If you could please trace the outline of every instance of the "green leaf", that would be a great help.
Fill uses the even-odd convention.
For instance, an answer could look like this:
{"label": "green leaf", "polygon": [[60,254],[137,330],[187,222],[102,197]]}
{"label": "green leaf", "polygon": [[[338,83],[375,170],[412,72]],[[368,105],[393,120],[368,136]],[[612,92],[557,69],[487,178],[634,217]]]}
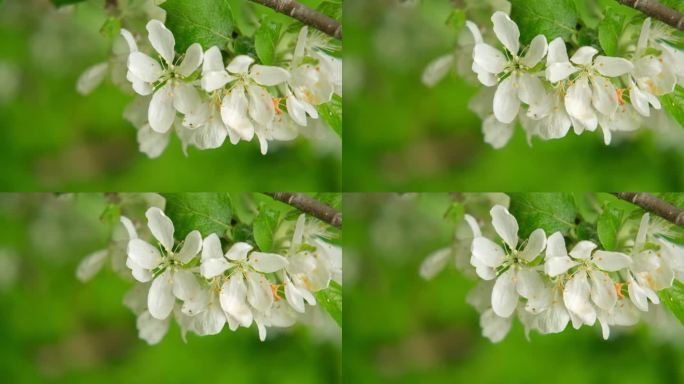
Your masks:
{"label": "green leaf", "polygon": [[268,252],[273,249],[273,237],[277,224],[277,214],[274,212],[266,209],[262,209],[254,220],[252,229],[255,242],[261,251]]}
{"label": "green leaf", "polygon": [[108,203],[103,211],[100,216],[100,220],[104,223],[112,227],[118,223],[120,219],[121,213],[121,208],[118,204],[114,203]]}
{"label": "green leaf", "polygon": [[187,234],[193,230],[197,230],[205,237],[212,233],[221,235],[231,228],[232,213],[230,197],[227,193],[173,193],[171,194],[162,194],[166,199],[166,207],[165,212],[169,218],[173,221],[175,229],[175,238],[180,240],[184,239]]}
{"label": "green leaf", "polygon": [[618,55],[619,41],[627,25],[632,18],[628,15],[618,11],[618,6],[614,7],[609,7],[606,11],[605,17],[599,22],[598,29],[598,36],[599,42],[603,50],[608,55],[613,56]]}
{"label": "green leaf", "polygon": [[578,16],[573,0],[511,0],[511,18],[517,23],[520,30],[520,39],[523,44],[528,44],[537,35],[542,34],[546,36],[549,41],[557,37],[562,37],[567,42],[576,31]]}
{"label": "green leaf", "polygon": [[677,280],[675,280],[672,287],[670,288],[659,291],[658,293],[663,303],[679,320],[684,325],[684,284]]}
{"label": "green leaf", "polygon": [[320,116],[338,135],[338,136],[342,137],[342,98],[336,95],[334,95],[331,101],[317,106],[317,110]]}
{"label": "green leaf", "polygon": [[52,2],[55,6],[60,7],[66,5],[79,3],[84,1],[86,0],[52,0]]}
{"label": "green leaf", "polygon": [[445,213],[444,217],[449,223],[454,224],[459,224],[464,218],[465,213],[465,209],[463,204],[459,202],[452,202],[451,204]]}
{"label": "green leaf", "polygon": [[266,65],[270,65],[274,63],[276,49],[279,41],[280,40],[282,25],[268,20],[263,20],[259,29],[255,32],[254,39],[254,46],[257,54],[262,63]]}
{"label": "green leaf", "polygon": [[108,38],[112,38],[118,35],[121,29],[121,19],[116,17],[108,17],[103,24],[100,29],[100,33],[104,36]]}
{"label": "green leaf", "polygon": [[234,22],[230,6],[226,0],[168,0],[160,6],[167,12],[166,25],[173,33],[176,41],[175,51],[182,53],[193,43],[199,43],[205,50],[215,45],[222,49],[231,41],[234,28]]}
{"label": "green leaf", "polygon": [[682,127],[684,127],[684,88],[680,86],[677,86],[674,92],[660,97],[664,108],[677,123]]}
{"label": "green leaf", "polygon": [[624,222],[624,215],[622,210],[607,206],[599,216],[597,222],[597,232],[599,240],[604,248],[607,250],[613,250],[617,249],[618,241],[618,234]]}
{"label": "green leaf", "polygon": [[316,292],[315,294],[317,301],[330,315],[337,323],[342,328],[342,287],[334,281],[331,281],[329,287],[323,290]]}
{"label": "green leaf", "polygon": [[342,0],[323,0],[316,8],[317,11],[337,20],[341,20],[342,16]]}
{"label": "green leaf", "polygon": [[510,211],[517,219],[519,226],[519,234],[521,238],[528,238],[531,232],[538,228],[542,228],[548,236],[559,230],[563,235],[567,235],[574,226],[577,215],[573,197],[570,193],[510,193]]}
{"label": "green leaf", "polygon": [[466,17],[465,11],[461,9],[454,9],[449,16],[446,23],[454,32],[460,32],[465,25]]}

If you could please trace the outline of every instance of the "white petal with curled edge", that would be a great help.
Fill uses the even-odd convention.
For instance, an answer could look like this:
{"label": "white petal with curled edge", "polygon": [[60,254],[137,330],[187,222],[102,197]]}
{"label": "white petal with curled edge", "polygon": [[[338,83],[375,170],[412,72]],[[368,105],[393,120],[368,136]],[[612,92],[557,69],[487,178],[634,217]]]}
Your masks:
{"label": "white petal with curled edge", "polygon": [[577,243],[570,252],[570,256],[575,259],[589,259],[593,250],[597,248],[596,244],[590,241],[583,240]]}
{"label": "white petal with curled edge", "polygon": [[518,94],[518,90],[519,86],[517,76],[511,75],[500,83],[494,96],[493,105],[494,114],[498,121],[507,124],[511,123],[515,120],[520,108],[520,100]]}
{"label": "white petal with curled edge", "polygon": [[592,63],[593,57],[599,52],[596,48],[589,46],[585,46],[579,48],[571,58],[570,61],[578,65],[588,65]]}
{"label": "white petal with curled edge", "polygon": [[518,303],[518,294],[516,289],[515,274],[513,270],[509,269],[498,277],[494,285],[492,292],[492,309],[496,315],[506,318],[512,315]]}
{"label": "white petal with curled edge", "polygon": [[202,240],[200,232],[196,230],[192,230],[185,238],[183,246],[180,251],[177,255],[178,259],[184,264],[189,262],[200,252],[202,245]]}
{"label": "white petal with curled edge", "polygon": [[194,318],[195,322],[195,329],[200,336],[205,335],[214,335],[220,333],[227,321],[226,315],[219,305],[216,303],[212,303],[206,310],[200,313]]}
{"label": "white petal with curled edge", "polygon": [[252,252],[249,258],[249,264],[256,270],[260,272],[268,273],[272,273],[280,270],[284,268],[289,264],[286,258],[280,255],[272,253]]}
{"label": "white petal with curled edge", "polygon": [[598,124],[598,118],[591,104],[592,92],[586,77],[581,77],[570,86],[565,97],[565,104],[568,114],[576,119],[585,128],[590,131],[594,131]]}
{"label": "white petal with curled edge", "polygon": [[474,40],[475,44],[482,43],[483,41],[482,35],[479,29],[476,24],[469,20],[467,20],[464,25],[468,28],[472,35]]}
{"label": "white petal with curled edge", "polygon": [[229,95],[225,96],[223,99],[221,107],[221,115],[223,122],[244,140],[249,141],[254,137],[254,128],[248,116],[248,105],[249,103],[243,86],[239,85],[232,89]]}
{"label": "white petal with curled edge", "polygon": [[526,66],[530,68],[535,67],[543,58],[547,53],[548,46],[546,38],[544,35],[537,35],[531,42],[528,50],[524,57],[521,59],[521,63]]}
{"label": "white petal with curled edge", "polygon": [[484,237],[475,237],[471,247],[473,257],[481,264],[492,268],[496,268],[503,263],[505,256],[505,252],[499,245]]}
{"label": "white petal with curled edge", "polygon": [[203,240],[201,256],[201,261],[203,262],[206,260],[213,258],[223,258],[223,253],[219,237],[214,233],[212,233]]}
{"label": "white petal with curled edge", "polygon": [[473,58],[475,63],[481,68],[492,74],[497,74],[503,71],[507,62],[505,55],[497,49],[485,43],[480,43],[475,45],[473,52]]}
{"label": "white petal with curled edge", "polygon": [[228,129],[219,117],[213,117],[204,125],[197,129],[193,138],[193,141],[196,146],[201,149],[207,149],[218,148],[224,143],[228,133]]}
{"label": "white petal with curled edge", "polygon": [[633,304],[640,310],[646,312],[648,311],[648,302],[645,291],[637,283],[631,276],[628,279],[628,291],[629,297]]}
{"label": "white petal with curled edge", "polygon": [[629,256],[623,253],[599,250],[594,253],[592,260],[596,266],[604,270],[612,272],[618,271],[622,269],[627,268],[631,264],[631,260]]}
{"label": "white petal with curled edge", "polygon": [[148,83],[152,83],[158,80],[162,73],[162,67],[156,60],[141,52],[136,52],[131,53],[128,57],[128,70],[138,78]]}
{"label": "white petal with curled edge", "polygon": [[247,300],[252,307],[261,312],[267,311],[272,305],[274,301],[270,283],[262,274],[256,273],[251,271],[246,273],[247,287],[248,285],[247,296]]}
{"label": "white petal with curled edge", "polygon": [[437,58],[428,64],[422,75],[421,80],[426,86],[431,87],[435,85],[445,77],[454,66],[455,56],[452,54],[448,54]]}
{"label": "white petal with curled edge", "polygon": [[496,343],[500,342],[507,334],[510,330],[512,323],[511,318],[503,318],[498,316],[490,309],[483,312],[480,318],[480,326],[482,329],[482,333],[484,337],[488,338],[491,342]]}
{"label": "white petal with curled edge", "polygon": [[579,264],[574,261],[567,256],[560,256],[558,257],[547,257],[544,267],[545,273],[552,277],[558,276],[566,272],[571,268]]}
{"label": "white petal with curled edge", "polygon": [[628,60],[623,58],[603,56],[598,56],[594,61],[594,68],[600,73],[604,76],[611,77],[616,77],[621,76],[630,72],[634,69],[634,65]]}
{"label": "white petal with curled edge", "polygon": [[85,282],[89,280],[101,270],[105,263],[109,254],[108,249],[104,249],[95,252],[89,255],[82,260],[79,264],[76,271],[76,276],[81,282]]}
{"label": "white petal with curled edge", "polygon": [[527,104],[534,104],[547,97],[545,89],[539,77],[526,73],[519,76],[518,79],[519,85],[518,96],[521,101]]}
{"label": "white petal with curled edge", "polygon": [[426,280],[430,280],[445,268],[452,255],[452,247],[447,247],[438,250],[430,254],[421,264],[420,268],[419,273],[422,278]]}
{"label": "white petal with curled edge", "polygon": [[617,111],[618,105],[617,91],[614,85],[610,81],[605,78],[596,76],[592,78],[592,104],[598,111],[605,115],[612,115]]}
{"label": "white petal with curled edge", "polygon": [[151,207],[146,212],[146,217],[148,221],[148,226],[153,235],[164,247],[167,251],[171,251],[173,249],[174,241],[174,227],[172,221],[166,216],[162,210],[157,207]]}
{"label": "white petal with curled edge", "polygon": [[554,300],[554,304],[547,310],[542,313],[539,317],[539,323],[540,332],[547,334],[550,333],[560,333],[565,329],[570,319],[570,317],[560,297]]}
{"label": "white petal with curled edge", "polygon": [[288,92],[288,96],[286,100],[287,111],[290,116],[298,125],[305,126],[307,125],[306,112],[305,107],[305,103],[301,102],[292,94]]}
{"label": "white petal with curled edge", "polygon": [[521,267],[516,272],[516,289],[519,295],[528,299],[545,290],[544,283],[537,271],[529,268]]}
{"label": "white petal with curled edge", "polygon": [[569,62],[557,62],[549,65],[546,70],[546,76],[549,81],[553,83],[563,80],[567,79],[571,75],[579,71],[579,68],[575,67]]}
{"label": "white petal with curled edge", "polygon": [[484,136],[484,141],[492,146],[493,148],[498,149],[502,148],[509,142],[513,135],[514,131],[514,125],[502,123],[495,118],[494,114],[484,119],[482,128]]}
{"label": "white petal with curled edge", "polygon": [[82,75],[78,79],[76,88],[79,93],[83,95],[86,95],[92,92],[95,88],[101,84],[105,77],[109,68],[109,64],[107,62],[103,62],[92,66],[85,70]]}
{"label": "white petal with curled edge", "polygon": [[247,86],[247,91],[249,98],[249,102],[248,111],[251,118],[258,123],[266,126],[271,123],[276,114],[271,95],[263,87],[252,85]]}
{"label": "white petal with curled edge", "polygon": [[537,256],[541,254],[544,249],[546,245],[546,237],[543,229],[539,228],[531,233],[527,244],[523,250],[519,253],[519,257],[525,260],[530,261],[534,260]]}
{"label": "white petal with curled edge", "polygon": [[252,57],[244,55],[239,55],[234,58],[228,65],[226,68],[230,73],[237,74],[248,74],[249,66],[255,61]]}
{"label": "white petal with curled edge", "polygon": [[128,47],[129,53],[132,52],[138,51],[137,43],[136,43],[135,39],[131,33],[131,32],[123,28],[120,29],[120,34],[121,36],[125,41]]}
{"label": "white petal with curled edge", "polygon": [[174,37],[171,31],[166,28],[163,23],[157,20],[150,20],[146,26],[148,33],[148,38],[152,46],[162,57],[169,64],[173,64],[173,60],[175,55],[174,51],[175,41]]}
{"label": "white petal with curled edge", "polygon": [[231,246],[231,247],[228,251],[225,256],[230,260],[244,260],[247,258],[247,254],[254,248],[250,244],[243,242],[238,242]]}
{"label": "white petal with curled edge", "polygon": [[567,49],[564,40],[560,37],[558,37],[549,43],[547,55],[547,66],[556,63],[561,63],[570,62],[567,54]]}
{"label": "white petal with curled edge", "polygon": [[173,104],[175,109],[183,114],[187,114],[197,110],[202,102],[200,95],[196,88],[192,84],[184,82],[175,82],[173,88]]}
{"label": "white petal with curled edge", "polygon": [[208,258],[210,259],[203,260],[200,267],[200,274],[204,277],[209,279],[220,275],[233,266],[231,263],[224,258]]}
{"label": "white petal with curled edge", "polygon": [[150,345],[158,344],[168,331],[169,325],[169,321],[156,319],[147,311],[145,311],[137,317],[136,324],[139,337]]}
{"label": "white petal with curled edge", "polygon": [[631,102],[635,110],[641,115],[646,117],[650,117],[650,109],[648,99],[645,93],[640,90],[637,86],[633,85],[630,89],[629,93]]}
{"label": "white petal with curled edge", "polygon": [[230,75],[226,71],[221,69],[222,70],[216,71],[206,72],[202,77],[201,81],[201,85],[204,90],[208,92],[212,92],[218,89],[222,88],[227,84],[236,78]]}
{"label": "white petal with curled edge", "polygon": [[228,282],[224,283],[220,292],[220,301],[222,309],[236,320],[241,325],[245,327],[249,327],[254,319],[252,313],[246,302],[246,294],[247,288],[244,281],[243,275],[239,273],[235,273],[231,277]]}
{"label": "white petal with curled edge", "polygon": [[588,281],[586,272],[581,271],[574,274],[574,275],[568,282],[565,287],[563,294],[563,299],[568,310],[578,317],[581,322],[588,325],[594,325],[596,318],[596,312],[589,300],[590,290],[590,286]]}
{"label": "white petal with curled edge", "polygon": [[[134,74],[129,70],[126,74],[126,79],[130,81],[132,85],[133,90],[139,95],[146,96],[152,94],[153,90],[152,84],[144,81],[140,79]],[[147,121],[147,118],[144,119]]]}
{"label": "white petal with curled edge", "polygon": [[636,52],[637,56],[641,55],[647,47],[650,32],[651,22],[651,18],[649,17],[644,20],[637,44]]}
{"label": "white petal with curled edge", "polygon": [[217,46],[213,46],[206,50],[203,57],[202,70],[203,75],[210,72],[219,71],[224,71],[224,65],[222,55],[218,47]]}
{"label": "white petal with curled edge", "polygon": [[290,78],[289,72],[283,68],[274,66],[267,66],[263,65],[255,64],[250,69],[249,73],[251,78],[256,82],[261,85],[268,86],[274,86],[282,83],[286,81]]}
{"label": "white petal with curled edge", "polygon": [[496,205],[489,211],[492,218],[492,223],[497,233],[508,245],[512,249],[516,249],[518,242],[518,229],[519,229],[517,221],[514,216],[510,214],[506,208],[500,205]]}
{"label": "white petal with curled edge", "polygon": [[473,72],[477,73],[477,77],[480,82],[487,87],[492,87],[499,83],[496,75],[489,72],[481,67],[475,62],[473,62],[472,67]]}
{"label": "white petal with curled edge", "polygon": [[191,44],[186,51],[185,56],[178,68],[178,72],[184,77],[188,77],[189,76],[198,69],[202,62],[203,54],[201,45],[197,43]]}
{"label": "white petal with curled edge", "polygon": [[650,214],[647,212],[645,212],[641,219],[634,246],[638,251],[645,244],[649,226]]}
{"label": "white petal with curled edge", "polygon": [[148,118],[150,126],[153,130],[160,133],[164,133],[168,132],[176,117],[176,110],[174,107],[173,91],[171,85],[167,83],[155,92],[151,100],[148,112]]}
{"label": "white petal with curled edge", "polygon": [[157,267],[161,261],[161,255],[158,249],[145,241],[140,239],[133,239],[128,242],[127,251],[128,257],[135,262],[135,265],[145,269],[151,270]]}
{"label": "white petal with curled edge", "polygon": [[517,25],[505,12],[498,11],[493,14],[491,18],[493,25],[494,32],[498,39],[513,55],[517,55],[520,46],[519,41],[520,33]]}
{"label": "white petal with curled edge", "polygon": [[176,297],[184,301],[188,300],[192,300],[199,296],[202,289],[201,288],[194,274],[190,270],[184,269],[177,269],[173,274],[173,292]]}
{"label": "white petal with curled edge", "polygon": [[546,245],[546,257],[547,259],[555,257],[566,257],[568,256],[564,238],[561,232],[556,232],[548,237]]}
{"label": "white petal with curled edge", "polygon": [[150,287],[150,290],[148,294],[148,309],[152,317],[161,320],[166,319],[173,309],[175,302],[175,298],[173,292],[172,276],[170,271],[166,270],[154,279]]}
{"label": "white petal with curled edge", "polygon": [[601,271],[591,270],[589,272],[591,283],[591,299],[597,306],[607,311],[611,310],[615,305],[617,301],[617,294],[613,282],[607,274]]}

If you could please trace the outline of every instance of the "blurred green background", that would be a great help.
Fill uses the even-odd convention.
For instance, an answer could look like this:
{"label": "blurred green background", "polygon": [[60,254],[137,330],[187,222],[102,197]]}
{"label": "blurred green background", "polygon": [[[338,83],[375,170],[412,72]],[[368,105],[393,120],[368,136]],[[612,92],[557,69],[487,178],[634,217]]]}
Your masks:
{"label": "blurred green background", "polygon": [[619,330],[613,327],[609,341],[602,341],[599,326],[576,331],[571,327],[557,335],[541,335],[533,332],[527,341],[521,325],[516,321],[508,336],[499,344],[493,344],[481,335],[478,313],[466,302],[466,294],[476,283],[451,267],[443,271],[433,281],[424,281],[418,274],[420,263],[432,252],[452,243],[454,227],[442,218],[452,199],[446,194],[344,194],[345,220],[345,307],[343,377],[348,383],[536,383],[540,382],[576,384],[631,383],[684,383],[684,327],[677,323],[659,327],[640,325],[634,328]]}
{"label": "blurred green background", "polygon": [[684,186],[684,130],[664,136],[643,128],[634,138],[626,138],[606,148],[599,132],[576,136],[573,132],[561,140],[543,141],[535,138],[531,148],[519,126],[511,142],[502,150],[495,150],[483,141],[480,119],[467,108],[468,102],[477,89],[452,74],[431,90],[421,83],[421,74],[430,61],[452,51],[458,35],[445,24],[454,4],[460,4],[464,1],[436,0],[368,0],[345,2],[345,134],[343,187],[345,191],[421,191],[554,190],[592,191],[599,190],[681,190]]}
{"label": "blurred green background", "polygon": [[174,323],[160,345],[150,346],[138,338],[134,315],[122,303],[123,296],[132,285],[106,268],[85,285],[75,278],[76,265],[86,255],[107,245],[109,232],[99,217],[107,203],[101,195],[0,194],[0,290],[0,376],[3,383],[187,383],[191,382],[232,383],[334,383],[340,381],[341,349],[340,340],[320,328],[296,326],[288,331],[270,333],[266,342],[260,342],[255,328],[242,328],[235,332],[224,330],[220,335],[203,337],[188,335],[187,345],[182,342],[179,328]]}
{"label": "blurred green background", "polygon": [[[75,90],[77,78],[85,69],[109,57],[109,41],[98,32],[105,19],[104,0],[90,0],[76,6],[56,10],[49,0],[0,0],[0,165],[0,190],[89,191],[116,190],[136,191],[153,190],[182,191],[209,190],[339,190],[341,175],[341,151],[338,145],[321,146],[306,138],[298,138],[293,144],[274,145],[266,156],[260,155],[257,141],[234,146],[229,143],[218,149],[201,151],[191,147],[188,158],[183,155],[179,139],[174,135],[169,146],[159,159],[149,159],[138,151],[135,128],[122,118],[124,108],[133,97],[124,93],[107,81],[90,95],[81,97]],[[230,0],[236,10],[245,6],[246,0]],[[260,12],[273,12],[263,7],[251,5]]]}

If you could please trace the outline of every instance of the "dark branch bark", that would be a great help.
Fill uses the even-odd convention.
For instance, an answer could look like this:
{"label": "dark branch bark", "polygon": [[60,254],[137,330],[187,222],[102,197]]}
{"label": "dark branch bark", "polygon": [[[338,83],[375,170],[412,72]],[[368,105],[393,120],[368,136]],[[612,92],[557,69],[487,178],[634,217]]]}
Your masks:
{"label": "dark branch bark", "polygon": [[331,207],[318,201],[303,193],[275,192],[277,193],[265,193],[274,199],[283,202],[296,208],[305,213],[315,217],[325,222],[338,228],[342,228],[342,213]]}
{"label": "dark branch bark", "polygon": [[337,39],[342,40],[342,27],[341,23],[298,2],[293,0],[250,0],[257,3],[273,9],[278,12],[298,20],[307,25],[317,29]]}
{"label": "dark branch bark", "polygon": [[620,199],[628,201],[642,208],[647,211],[657,215],[678,226],[684,227],[684,210],[681,209],[649,193],[641,192],[620,192],[618,193],[613,193]]}
{"label": "dark branch bark", "polygon": [[684,31],[684,14],[675,9],[670,8],[662,4],[656,0],[616,0],[622,4],[634,8],[649,16],[659,20],[677,29]]}

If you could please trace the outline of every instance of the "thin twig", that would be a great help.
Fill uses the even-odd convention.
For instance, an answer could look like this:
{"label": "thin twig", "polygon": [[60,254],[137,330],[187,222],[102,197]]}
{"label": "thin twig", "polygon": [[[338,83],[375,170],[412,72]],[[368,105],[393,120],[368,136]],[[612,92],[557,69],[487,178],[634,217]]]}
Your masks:
{"label": "thin twig", "polygon": [[296,208],[303,212],[315,217],[325,222],[338,228],[342,228],[342,213],[331,207],[303,193],[275,192],[277,193],[264,193],[276,200],[283,202]]}
{"label": "thin twig", "polygon": [[622,4],[638,10],[647,15],[663,22],[677,29],[684,31],[684,14],[675,9],[670,8],[655,0],[616,0]]}
{"label": "thin twig", "polygon": [[278,12],[298,20],[307,25],[317,29],[337,39],[342,40],[342,24],[336,20],[294,0],[250,0],[270,8]]}
{"label": "thin twig", "polygon": [[678,226],[684,227],[684,211],[668,202],[661,199],[649,193],[641,192],[619,192],[613,194],[623,200],[628,201],[640,207],[649,212],[653,213]]}

